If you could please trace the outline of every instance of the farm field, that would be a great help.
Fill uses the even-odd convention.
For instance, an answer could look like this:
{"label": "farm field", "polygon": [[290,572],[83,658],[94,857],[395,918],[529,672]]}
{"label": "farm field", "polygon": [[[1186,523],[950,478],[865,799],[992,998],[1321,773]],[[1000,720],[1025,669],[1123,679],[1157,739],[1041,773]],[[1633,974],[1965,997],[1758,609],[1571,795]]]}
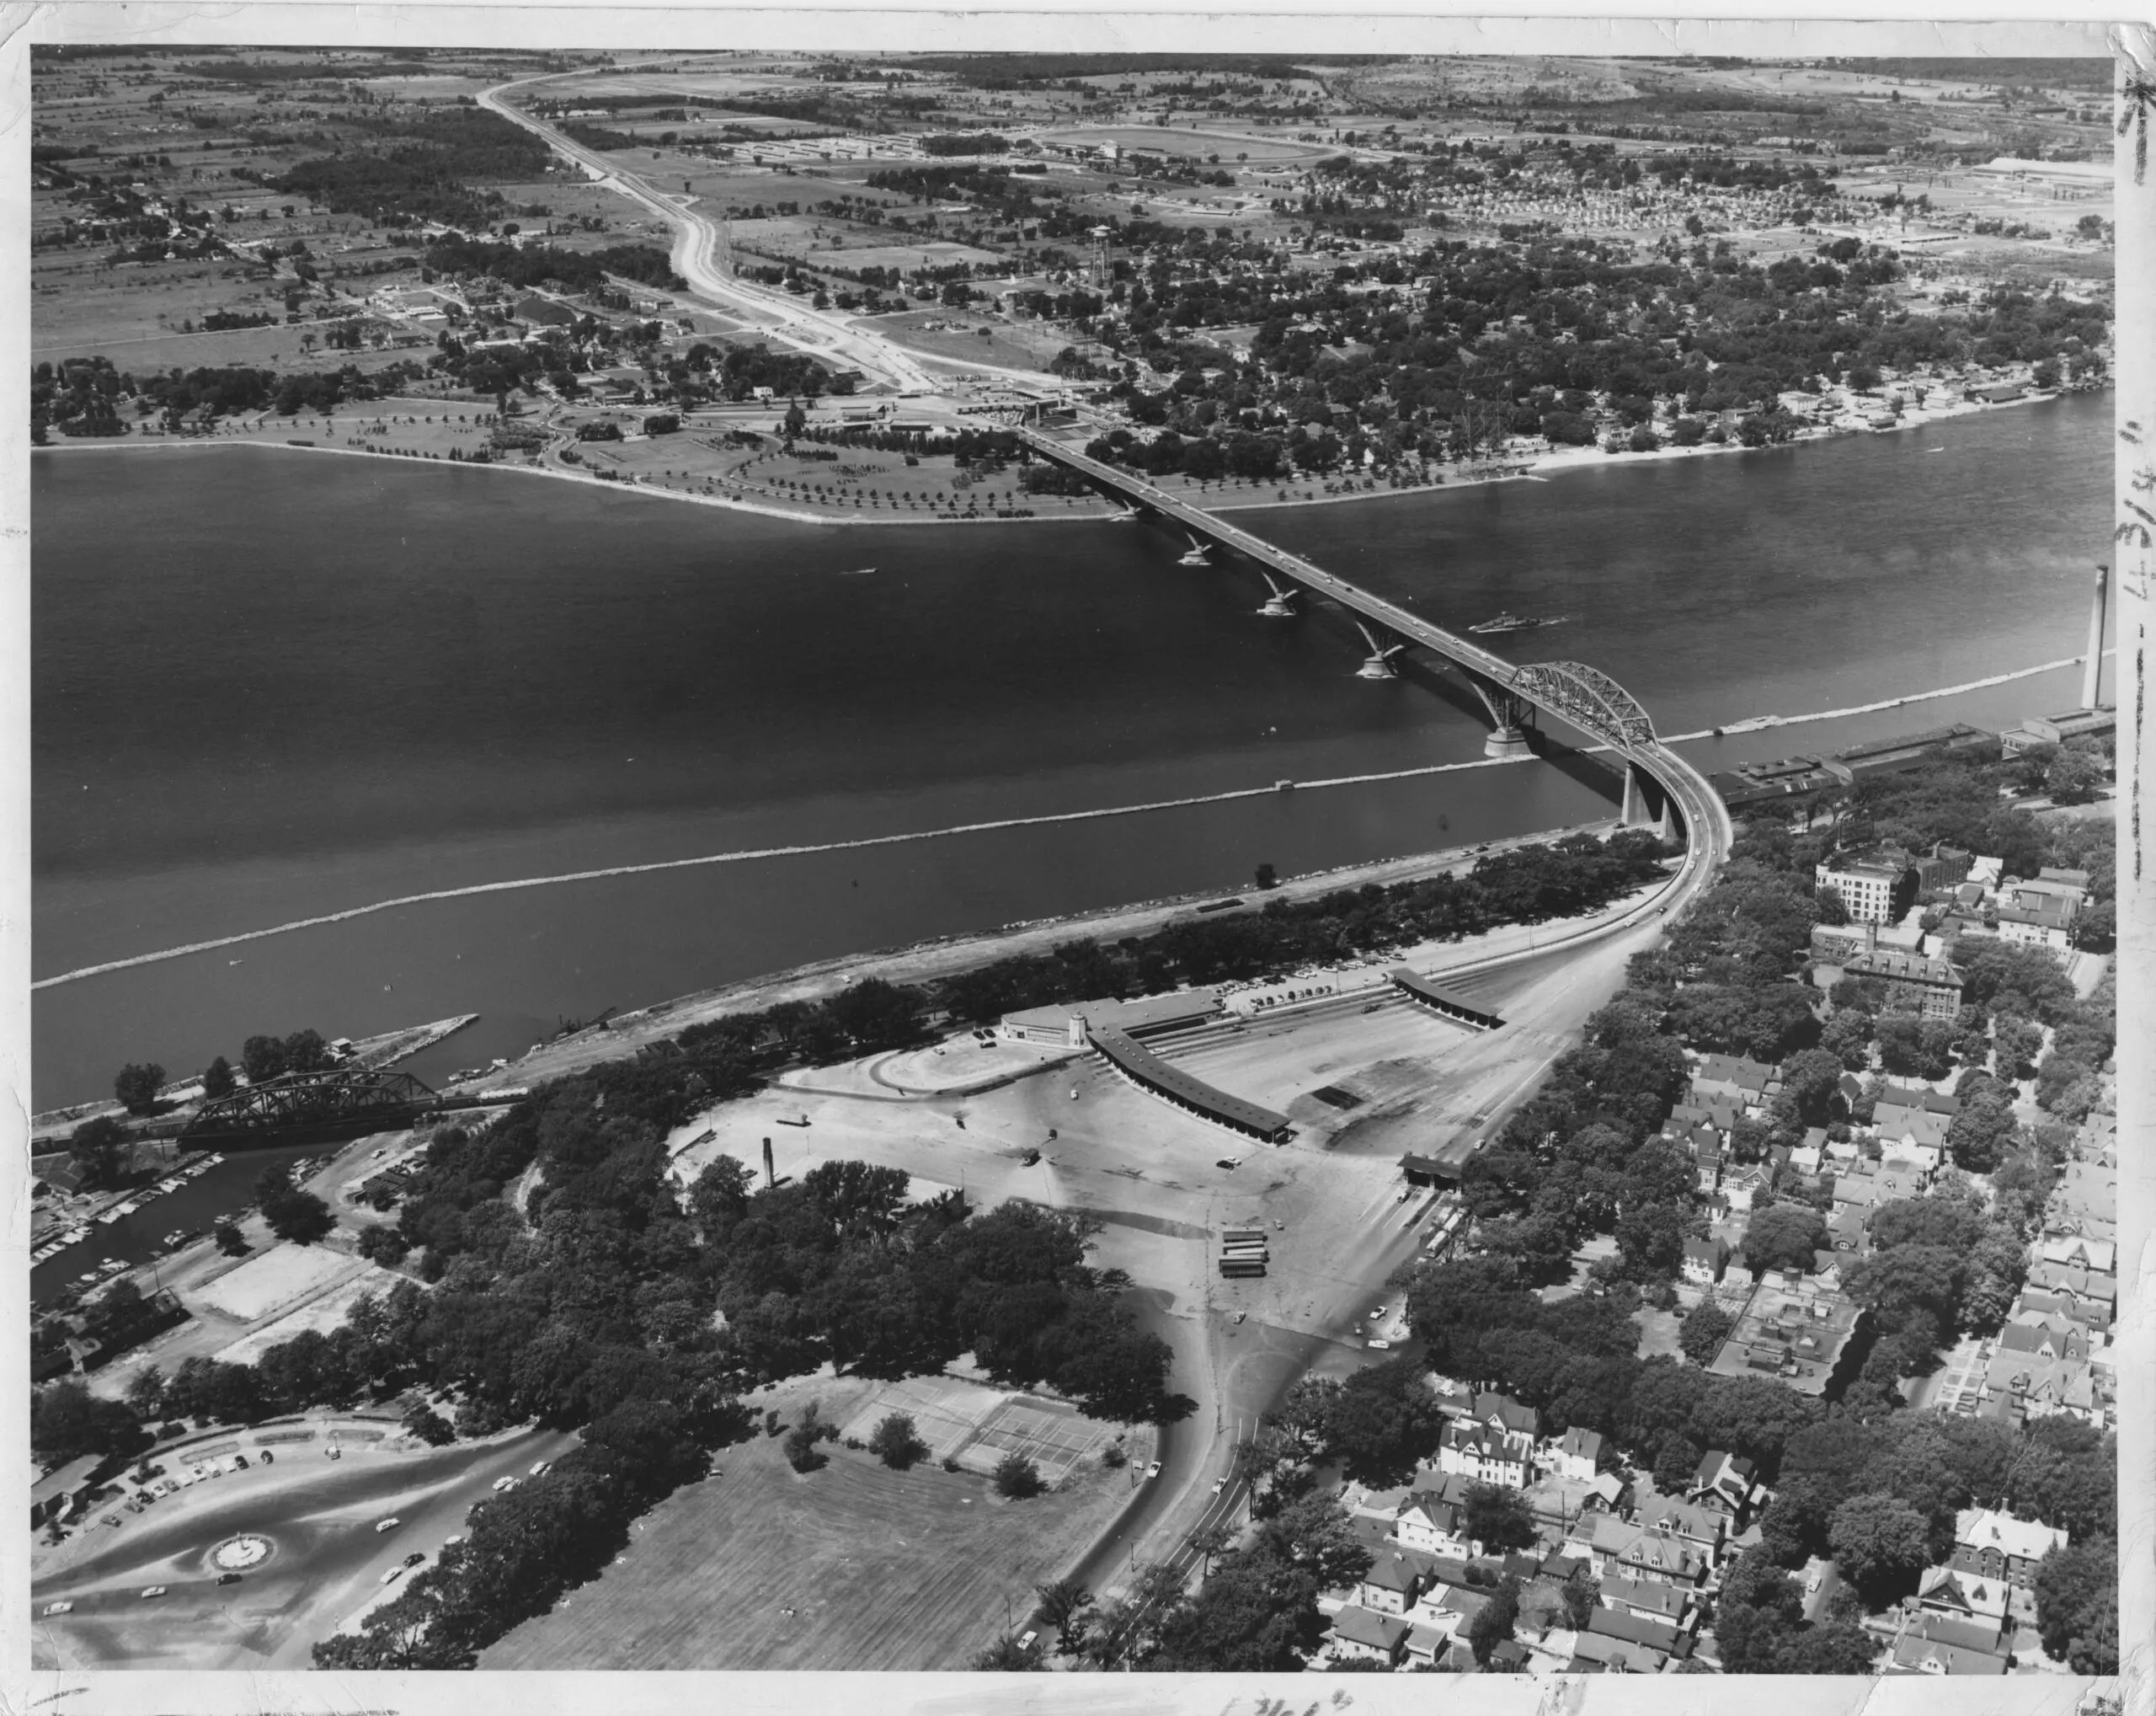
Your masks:
{"label": "farm field", "polygon": [[[1001,1501],[981,1477],[930,1464],[901,1473],[838,1447],[824,1469],[803,1476],[788,1468],[777,1441],[762,1435],[719,1454],[720,1475],[675,1495],[645,1518],[622,1564],[552,1614],[524,1624],[481,1655],[486,1670],[956,1670],[1005,1628],[1005,1596],[1022,1618],[1035,1584],[1059,1576],[1130,1495],[1130,1470],[1085,1469],[1065,1489],[1023,1502]],[[828,1418],[841,1422],[877,1385],[823,1382],[817,1395]]]}

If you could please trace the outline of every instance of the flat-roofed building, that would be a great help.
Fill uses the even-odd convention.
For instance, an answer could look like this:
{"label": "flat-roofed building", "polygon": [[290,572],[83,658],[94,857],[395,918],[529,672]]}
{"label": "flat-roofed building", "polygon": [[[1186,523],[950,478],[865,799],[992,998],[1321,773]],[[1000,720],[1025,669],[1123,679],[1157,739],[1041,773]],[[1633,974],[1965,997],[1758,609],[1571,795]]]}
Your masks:
{"label": "flat-roofed building", "polygon": [[1056,1046],[1086,1047],[1095,1032],[1113,1029],[1134,1039],[1209,1022],[1219,1015],[1223,1006],[1217,991],[1198,989],[1125,1000],[1106,998],[1024,1009],[1005,1014],[1000,1023],[1001,1034],[1009,1039]]}
{"label": "flat-roofed building", "polygon": [[1815,865],[1815,886],[1832,890],[1838,896],[1850,921],[1881,926],[1896,922],[1912,902],[1915,893],[1915,872],[1901,854],[1876,850],[1838,853]]}

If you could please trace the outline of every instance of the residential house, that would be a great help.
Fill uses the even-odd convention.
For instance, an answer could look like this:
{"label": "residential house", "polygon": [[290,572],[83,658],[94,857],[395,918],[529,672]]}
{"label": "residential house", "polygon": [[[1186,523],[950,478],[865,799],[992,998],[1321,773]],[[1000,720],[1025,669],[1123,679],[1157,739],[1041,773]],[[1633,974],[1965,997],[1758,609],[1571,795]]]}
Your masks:
{"label": "residential house", "polygon": [[2090,1340],[2088,1328],[2068,1317],[2036,1313],[2016,1313],[1999,1332],[1996,1350],[2019,1352],[2044,1361],[2083,1361],[2090,1358]]}
{"label": "residential house", "polygon": [[1583,1482],[1591,1482],[1598,1474],[1604,1440],[1599,1432],[1574,1425],[1562,1436],[1545,1444],[1544,1457],[1546,1468],[1560,1476]]}
{"label": "residential house", "polygon": [[2081,1269],[2095,1274],[2113,1274],[2116,1264],[2116,1246],[2112,1241],[2075,1234],[2072,1235],[2047,1235],[2037,1240],[2031,1261]]}
{"label": "residential house", "polygon": [[2115,1238],[2118,1206],[2118,1178],[2116,1166],[2076,1160],[2065,1163],[2047,1203],[2042,1227],[2046,1234],[2056,1237]]}
{"label": "residential house", "polygon": [[1480,1553],[1480,1545],[1465,1537],[1465,1510],[1456,1502],[1448,1501],[1434,1491],[1417,1490],[1411,1494],[1394,1521],[1393,1536],[1401,1546],[1420,1553],[1468,1558]]}
{"label": "residential house", "polygon": [[1721,1193],[1731,1211],[1747,1213],[1771,1197],[1774,1179],[1771,1169],[1765,1163],[1743,1166],[1724,1176]]}
{"label": "residential house", "polygon": [[1492,1392],[1480,1392],[1475,1397],[1474,1413],[1476,1419],[1491,1428],[1527,1436],[1531,1441],[1540,1434],[1539,1409],[1521,1403],[1507,1395]]}
{"label": "residential house", "polygon": [[1981,1628],[1988,1626],[1995,1637],[2007,1628],[2011,1589],[2004,1579],[1958,1570],[1948,1564],[1928,1567],[1920,1576],[1917,1602],[1921,1610],[1962,1620]]}
{"label": "residential house", "polygon": [[1871,1124],[1884,1149],[1897,1147],[1906,1150],[1927,1148],[1935,1152],[1944,1149],[1951,1118],[1922,1108],[1887,1102],[1883,1096],[1876,1106]]}
{"label": "residential house", "polygon": [[1681,1498],[1653,1496],[1641,1504],[1637,1516],[1640,1524],[1658,1537],[1682,1543],[1697,1552],[1710,1568],[1719,1560],[1722,1544],[1731,1532],[1731,1515],[1721,1510],[1705,1507]]}
{"label": "residential house", "polygon": [[1534,1441],[1530,1434],[1501,1430],[1479,1420],[1461,1419],[1447,1423],[1442,1433],[1438,1450],[1439,1468],[1448,1474],[1460,1474],[1486,1483],[1513,1489],[1523,1489],[1531,1480]]}
{"label": "residential house", "polygon": [[1659,1674],[1668,1660],[1667,1653],[1640,1643],[1591,1629],[1573,1634],[1573,1655],[1565,1671],[1572,1673],[1600,1672]]}
{"label": "residential house", "polygon": [[2115,1317],[2117,1302],[2116,1276],[2109,1270],[2095,1270],[2086,1266],[2055,1263],[2039,1257],[2032,1260],[2026,1278],[2027,1287],[2060,1296],[2087,1314],[2080,1316],[2094,1329],[2109,1328]]}
{"label": "residential house", "polygon": [[2067,1547],[2069,1535],[2064,1530],[2015,1518],[2000,1510],[1970,1508],[1956,1513],[1955,1533],[1957,1556],[1965,1551],[1972,1562],[1972,1570],[2012,1585],[2032,1585],[2036,1567],[2051,1550]]}
{"label": "residential house", "polygon": [[1587,1630],[1592,1634],[1620,1639],[1662,1654],[1665,1657],[1689,1653],[1689,1642],[1678,1627],[1668,1621],[1600,1604],[1589,1618]]}
{"label": "residential house", "polygon": [[2009,884],[2000,888],[1996,911],[1999,936],[2002,940],[2065,952],[2070,948],[2073,927],[2084,897],[2083,890],[2065,885],[2038,882]]}
{"label": "residential house", "polygon": [[2003,1348],[1994,1352],[1988,1366],[1983,1392],[1988,1397],[2005,1401],[2009,1414],[2022,1419],[2066,1414],[2100,1426],[2105,1415],[2087,1361],[2047,1360],[2026,1353]]}
{"label": "residential house", "polygon": [[1764,1505],[1769,1492],[1757,1477],[1753,1462],[1718,1448],[1708,1451],[1702,1459],[1685,1497],[1689,1505],[1724,1516],[1726,1535],[1735,1535]]}
{"label": "residential house", "polygon": [[1685,1587],[1662,1581],[1636,1580],[1617,1573],[1601,1580],[1598,1600],[1603,1606],[1681,1628],[1693,1606],[1693,1594]]}
{"label": "residential house", "polygon": [[1700,1586],[1712,1567],[1712,1561],[1694,1542],[1642,1527],[1632,1542],[1614,1557],[1611,1564],[1618,1573],[1631,1579],[1657,1580],[1691,1587]]}
{"label": "residential house", "polygon": [[1719,1276],[1726,1257],[1726,1248],[1720,1241],[1710,1238],[1687,1238],[1684,1243],[1681,1271],[1684,1280],[1695,1285],[1711,1287]]}
{"label": "residential house", "polygon": [[1890,1671],[1947,1675],[2003,1675],[2009,1666],[1996,1630],[1938,1613],[1920,1612],[1913,1618],[1896,1642],[1889,1663]]}
{"label": "residential house", "polygon": [[1388,1667],[1397,1664],[1404,1654],[1410,1623],[1397,1616],[1375,1613],[1357,1606],[1343,1607],[1333,1618],[1331,1630],[1331,1654],[1337,1658],[1373,1660]]}
{"label": "residential house", "polygon": [[1412,1552],[1396,1548],[1374,1557],[1371,1566],[1362,1577],[1356,1600],[1364,1608],[1380,1614],[1399,1615],[1413,1606],[1429,1577],[1430,1570],[1427,1559]]}
{"label": "residential house", "polygon": [[1924,1111],[1950,1118],[1960,1114],[1961,1104],[1959,1099],[1949,1092],[1943,1092],[1924,1084],[1903,1084],[1890,1081],[1883,1083],[1879,1098],[1880,1102]]}
{"label": "residential house", "polygon": [[2016,1317],[2029,1315],[2065,1317],[2095,1333],[2100,1332],[2108,1324],[2108,1307],[2073,1298],[2068,1295],[2032,1286],[2025,1286],[2016,1301],[2011,1314]]}

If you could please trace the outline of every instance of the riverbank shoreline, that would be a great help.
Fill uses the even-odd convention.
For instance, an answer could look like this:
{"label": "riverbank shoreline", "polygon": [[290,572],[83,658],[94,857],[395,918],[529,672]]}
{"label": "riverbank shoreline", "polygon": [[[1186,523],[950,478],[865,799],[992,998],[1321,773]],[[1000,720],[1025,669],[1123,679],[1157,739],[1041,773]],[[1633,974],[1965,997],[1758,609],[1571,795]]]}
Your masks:
{"label": "riverbank shoreline", "polygon": [[[200,437],[83,437],[33,446],[32,452],[248,446],[394,461],[399,464],[516,473],[568,481],[604,490],[691,504],[811,526],[871,527],[1102,522],[1121,516],[1114,511],[1030,511],[1024,516],[956,513],[922,516],[855,510],[821,511],[718,494],[699,494],[644,483],[617,481],[552,465],[454,461],[279,440],[220,435]],[[1214,513],[1267,511],[1378,501],[1510,482],[1547,482],[1569,472],[1774,449],[1727,442],[1610,454],[1598,446],[1555,448],[1432,482],[1346,494],[1233,500],[1200,492],[1177,492],[1177,498]],[[1793,447],[1864,435],[1895,435],[1929,425],[2059,399],[2096,389],[2064,389],[2004,402],[1957,400],[1935,409],[1919,408],[1887,429],[1839,425],[1801,434],[1781,446]]]}
{"label": "riverbank shoreline", "polygon": [[565,1077],[603,1061],[621,1059],[695,1024],[795,1001],[820,1000],[853,983],[873,978],[896,984],[938,980],[1017,955],[1047,953],[1057,944],[1080,938],[1102,941],[1141,934],[1224,898],[1299,900],[1366,885],[1388,886],[1449,874],[1483,858],[1524,847],[1546,845],[1582,834],[1606,838],[1621,825],[1611,818],[1494,841],[1283,877],[1273,890],[1206,890],[1004,925],[997,929],[941,937],[896,947],[843,954],[690,993],[615,1015],[603,1024],[544,1045],[473,1083],[524,1085]]}

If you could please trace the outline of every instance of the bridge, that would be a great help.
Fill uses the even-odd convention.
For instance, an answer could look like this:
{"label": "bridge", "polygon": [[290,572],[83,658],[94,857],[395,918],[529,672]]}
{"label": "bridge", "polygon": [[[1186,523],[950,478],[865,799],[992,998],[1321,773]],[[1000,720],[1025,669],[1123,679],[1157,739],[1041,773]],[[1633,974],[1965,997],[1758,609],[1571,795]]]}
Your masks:
{"label": "bridge", "polygon": [[1369,648],[1358,674],[1374,680],[1396,677],[1398,658],[1417,647],[1462,673],[1489,713],[1492,725],[1485,755],[1501,758],[1529,754],[1525,730],[1540,714],[1556,719],[1614,754],[1624,763],[1623,821],[1627,826],[1653,826],[1673,839],[1679,822],[1709,871],[1726,856],[1734,835],[1726,806],[1703,774],[1661,742],[1644,708],[1611,677],[1584,662],[1557,661],[1516,666],[1480,646],[1187,502],[1033,427],[1015,431],[1032,453],[1074,471],[1102,493],[1145,514],[1172,520],[1193,537],[1192,560],[1203,562],[1207,547],[1222,549],[1256,568],[1270,592],[1260,612],[1276,617],[1294,617],[1310,598],[1324,597],[1347,612]]}
{"label": "bridge", "polygon": [[235,1148],[331,1141],[411,1126],[427,1115],[478,1105],[472,1099],[442,1097],[410,1074],[358,1068],[336,1068],[280,1076],[204,1103],[178,1136],[181,1148]]}

